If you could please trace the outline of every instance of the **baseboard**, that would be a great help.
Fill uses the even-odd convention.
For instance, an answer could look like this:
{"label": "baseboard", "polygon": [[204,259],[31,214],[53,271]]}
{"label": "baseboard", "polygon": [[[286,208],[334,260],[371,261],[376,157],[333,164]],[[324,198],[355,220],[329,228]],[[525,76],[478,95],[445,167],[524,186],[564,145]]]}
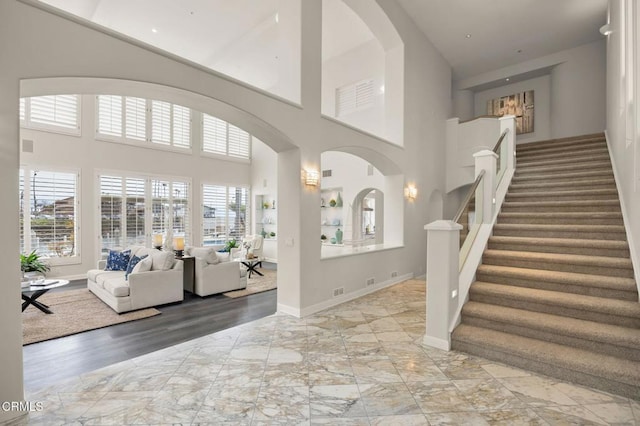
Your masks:
{"label": "baseboard", "polygon": [[413,273],[408,273],[383,282],[377,283],[374,285],[357,290],[338,297],[333,298],[305,308],[300,311],[301,317],[305,317],[321,311],[341,304],[354,299],[373,293],[377,291],[404,281],[414,278]]}
{"label": "baseboard", "polygon": [[625,232],[627,239],[627,243],[629,247],[632,264],[634,271],[634,276],[639,294],[640,292],[640,261],[638,258],[638,254],[635,249],[636,247],[634,243],[633,233],[629,232],[630,229],[629,224],[629,219],[625,202],[620,186],[619,171],[618,173],[608,133],[605,129],[605,138],[612,166],[616,186],[621,207]]}
{"label": "baseboard", "polygon": [[280,314],[285,314],[293,316],[297,318],[301,318],[300,311],[300,309],[291,307],[290,306],[278,303],[277,306],[277,313]]}
{"label": "baseboard", "polygon": [[425,335],[423,338],[423,343],[428,346],[447,351],[451,351],[451,345],[450,341],[429,336]]}

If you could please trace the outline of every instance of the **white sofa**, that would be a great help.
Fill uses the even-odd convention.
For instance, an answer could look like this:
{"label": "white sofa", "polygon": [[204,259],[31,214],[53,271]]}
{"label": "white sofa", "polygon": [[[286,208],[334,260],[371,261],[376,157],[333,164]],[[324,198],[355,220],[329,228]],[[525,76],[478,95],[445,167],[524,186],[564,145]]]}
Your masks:
{"label": "white sofa", "polygon": [[119,313],[170,303],[182,301],[184,297],[183,288],[183,261],[174,259],[174,253],[140,246],[131,246],[131,256],[141,257],[148,254],[150,260],[146,261],[142,268],[135,270],[125,279],[125,271],[105,271],[106,260],[99,261],[96,269],[88,271],[87,275],[88,289],[105,303]]}
{"label": "white sofa", "polygon": [[186,255],[195,257],[195,270],[194,293],[200,296],[206,296],[214,294],[246,288],[247,284],[246,269],[237,261],[230,259],[229,253],[221,253],[217,252],[225,246],[222,245],[216,245],[205,247],[187,247],[185,251]]}

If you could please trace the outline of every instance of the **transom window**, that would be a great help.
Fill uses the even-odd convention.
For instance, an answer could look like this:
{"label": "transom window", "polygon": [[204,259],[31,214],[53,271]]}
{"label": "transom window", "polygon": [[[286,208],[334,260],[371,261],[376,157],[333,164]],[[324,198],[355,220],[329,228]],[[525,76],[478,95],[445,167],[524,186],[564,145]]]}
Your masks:
{"label": "transom window", "polygon": [[250,159],[250,135],[245,131],[227,122],[207,114],[203,113],[202,126],[202,144],[204,152],[228,156],[237,158]]}
{"label": "transom window", "polygon": [[21,126],[29,128],[78,135],[80,134],[80,96],[72,94],[65,94],[61,95],[56,95],[20,98],[19,111]]}

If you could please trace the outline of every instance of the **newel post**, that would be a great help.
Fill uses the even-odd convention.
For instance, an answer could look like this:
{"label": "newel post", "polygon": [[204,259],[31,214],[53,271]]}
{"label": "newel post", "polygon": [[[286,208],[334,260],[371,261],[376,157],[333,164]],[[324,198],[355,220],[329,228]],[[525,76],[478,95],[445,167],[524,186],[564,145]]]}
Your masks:
{"label": "newel post", "polygon": [[451,341],[449,328],[458,306],[459,260],[460,238],[460,232],[462,226],[452,221],[439,220],[426,225],[427,235],[427,265],[426,332],[423,341],[426,345],[445,350],[451,350]]}
{"label": "newel post", "polygon": [[475,176],[477,177],[481,171],[485,171],[482,185],[482,224],[488,224],[492,222],[496,191],[496,181],[497,161],[498,155],[490,150],[484,150],[474,153],[475,162]]}

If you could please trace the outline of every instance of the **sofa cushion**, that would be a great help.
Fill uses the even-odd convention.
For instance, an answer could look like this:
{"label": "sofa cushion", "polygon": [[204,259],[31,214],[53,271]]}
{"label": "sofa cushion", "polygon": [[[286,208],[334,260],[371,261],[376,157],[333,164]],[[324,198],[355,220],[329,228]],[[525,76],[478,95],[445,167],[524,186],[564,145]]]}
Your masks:
{"label": "sofa cushion", "polygon": [[221,262],[226,262],[230,261],[230,253],[228,252],[218,252],[220,251],[216,252],[216,255],[220,263]]}
{"label": "sofa cushion", "polygon": [[131,273],[133,273],[146,272],[151,270],[153,261],[151,256],[144,256],[144,257],[133,269]]}
{"label": "sofa cushion", "polygon": [[125,275],[125,280],[128,280],[128,277],[132,272],[139,262],[148,257],[146,254],[140,257],[139,257],[135,255],[132,256],[127,267]]}
{"label": "sofa cushion", "polygon": [[131,250],[117,251],[119,250],[109,250],[105,271],[126,271],[131,255]]}
{"label": "sofa cushion", "polygon": [[153,253],[152,258],[152,266],[151,270],[155,271],[156,270],[162,270],[162,271],[171,269],[175,261],[173,252],[157,251],[157,253]]}
{"label": "sofa cushion", "polygon": [[130,295],[130,289],[128,284],[124,276],[119,277],[115,277],[104,281],[104,289],[114,296],[117,297],[125,297]]}
{"label": "sofa cushion", "polygon": [[211,264],[215,264],[219,263],[219,260],[214,249],[209,247],[190,247],[189,253],[191,256],[203,259],[206,263]]}
{"label": "sofa cushion", "polygon": [[109,271],[108,273],[102,274],[96,276],[96,284],[100,287],[104,288],[104,283],[107,281],[111,279],[118,279],[120,278],[124,279],[125,272],[123,271]]}
{"label": "sofa cushion", "polygon": [[87,271],[87,276],[88,280],[95,282],[99,287],[103,287],[104,280],[110,277],[117,276],[121,276],[123,271],[106,271],[97,269]]}

